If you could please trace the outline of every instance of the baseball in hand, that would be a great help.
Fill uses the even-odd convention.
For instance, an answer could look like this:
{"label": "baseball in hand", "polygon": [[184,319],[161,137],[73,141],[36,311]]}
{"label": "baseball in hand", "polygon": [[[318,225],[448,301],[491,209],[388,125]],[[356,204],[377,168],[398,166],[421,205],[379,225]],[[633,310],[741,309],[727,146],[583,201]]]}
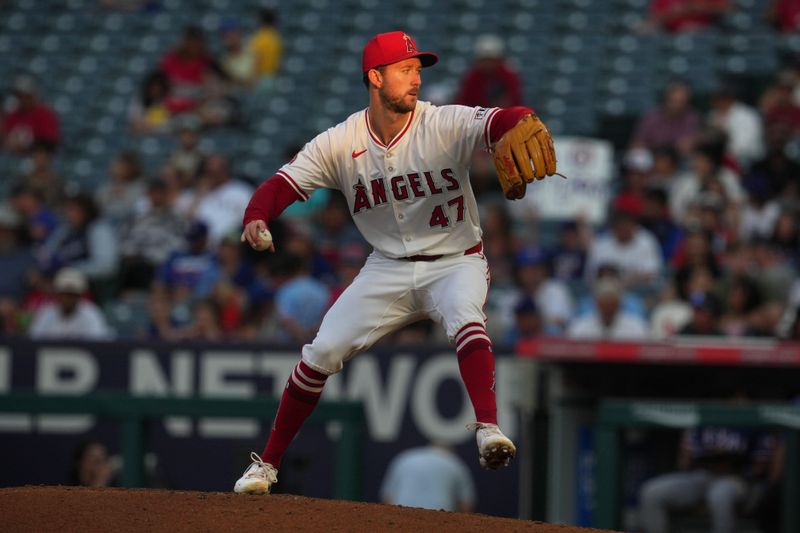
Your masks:
{"label": "baseball in hand", "polygon": [[272,244],[273,240],[271,233],[268,229],[263,229],[258,232],[258,239],[255,244],[254,248],[259,251],[263,251],[269,249]]}

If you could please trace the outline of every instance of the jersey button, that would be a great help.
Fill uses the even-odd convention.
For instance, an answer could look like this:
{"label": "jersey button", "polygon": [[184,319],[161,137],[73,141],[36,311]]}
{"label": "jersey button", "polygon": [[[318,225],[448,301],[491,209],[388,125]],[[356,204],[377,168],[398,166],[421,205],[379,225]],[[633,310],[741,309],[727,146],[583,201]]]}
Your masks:
{"label": "jersey button", "polygon": [[388,170],[391,172],[395,169],[394,168],[390,166],[389,168],[388,166]]}
{"label": "jersey button", "polygon": [[399,214],[398,217],[398,219],[402,220],[403,218],[404,220],[404,216],[403,214]]}
{"label": "jersey button", "polygon": [[408,236],[403,239],[407,242],[409,242],[413,239],[409,236]]}

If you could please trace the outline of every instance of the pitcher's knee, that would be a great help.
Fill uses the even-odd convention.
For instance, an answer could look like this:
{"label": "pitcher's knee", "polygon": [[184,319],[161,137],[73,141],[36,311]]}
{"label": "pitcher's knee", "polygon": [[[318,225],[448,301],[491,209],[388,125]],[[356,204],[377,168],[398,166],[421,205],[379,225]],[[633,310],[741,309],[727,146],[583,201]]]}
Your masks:
{"label": "pitcher's knee", "polygon": [[337,373],[342,370],[344,361],[352,350],[351,345],[347,344],[328,341],[317,337],[312,343],[304,346],[302,350],[302,359],[313,368],[323,373],[330,375]]}

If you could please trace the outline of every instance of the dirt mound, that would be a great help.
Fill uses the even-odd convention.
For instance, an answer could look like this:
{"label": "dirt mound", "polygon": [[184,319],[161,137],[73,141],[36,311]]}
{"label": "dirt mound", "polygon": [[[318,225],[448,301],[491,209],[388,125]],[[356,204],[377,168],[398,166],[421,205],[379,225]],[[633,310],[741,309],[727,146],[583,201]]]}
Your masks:
{"label": "dirt mound", "polygon": [[290,495],[242,496],[226,493],[211,493],[141,489],[99,489],[68,487],[21,487],[0,489],[0,528],[7,533],[39,531],[56,531],[60,533],[101,531],[128,532],[163,532],[167,533],[211,531],[303,531],[354,532],[375,531],[496,532],[524,531],[569,533],[599,531],[503,518],[366,503],[316,499]]}

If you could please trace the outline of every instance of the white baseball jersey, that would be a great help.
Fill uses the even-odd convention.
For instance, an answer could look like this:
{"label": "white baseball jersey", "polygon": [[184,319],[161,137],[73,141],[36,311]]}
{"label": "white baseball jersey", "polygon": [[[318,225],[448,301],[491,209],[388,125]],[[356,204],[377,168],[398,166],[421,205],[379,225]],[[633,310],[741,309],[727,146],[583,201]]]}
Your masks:
{"label": "white baseball jersey", "polygon": [[405,127],[385,146],[371,129],[366,109],[355,113],[338,125],[320,134],[307,144],[297,156],[278,171],[305,201],[317,188],[331,188],[344,192],[356,225],[373,248],[390,258],[460,253],[479,242],[481,235],[477,206],[469,180],[468,169],[473,151],[479,146],[489,147],[491,123],[499,108],[474,108],[456,105],[436,106],[419,100]]}

